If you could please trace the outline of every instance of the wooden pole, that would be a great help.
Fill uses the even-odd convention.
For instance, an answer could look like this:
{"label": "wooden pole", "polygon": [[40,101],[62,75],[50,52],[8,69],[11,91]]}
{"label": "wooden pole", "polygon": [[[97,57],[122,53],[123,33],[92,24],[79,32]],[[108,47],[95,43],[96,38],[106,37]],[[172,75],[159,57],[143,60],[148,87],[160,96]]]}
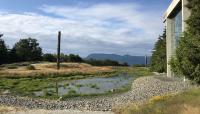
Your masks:
{"label": "wooden pole", "polygon": [[58,39],[57,52],[57,70],[61,69],[60,68],[60,49],[61,35],[61,31],[59,31],[58,34]]}

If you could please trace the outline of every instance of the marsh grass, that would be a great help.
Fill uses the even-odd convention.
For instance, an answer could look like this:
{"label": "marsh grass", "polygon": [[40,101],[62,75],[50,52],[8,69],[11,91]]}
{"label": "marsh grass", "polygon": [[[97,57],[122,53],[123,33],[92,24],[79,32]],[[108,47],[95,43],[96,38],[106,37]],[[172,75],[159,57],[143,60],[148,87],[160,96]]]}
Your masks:
{"label": "marsh grass", "polygon": [[125,107],[119,108],[114,109],[114,110],[116,113],[117,114],[200,114],[200,89],[194,89],[189,91],[181,93],[177,95],[160,96],[156,96],[149,100],[150,101],[142,105],[130,105]]}
{"label": "marsh grass", "polygon": [[11,94],[23,96],[28,95],[32,96],[32,95],[34,91],[38,91],[42,90],[46,88],[56,87],[53,80],[51,79],[47,79],[45,80],[39,79],[23,78],[19,79],[5,79],[5,78],[0,80],[0,90],[3,91],[5,90],[9,90],[13,93]]}
{"label": "marsh grass", "polygon": [[75,91],[77,90],[75,90],[71,88],[70,88],[67,94],[66,94],[62,96],[62,100],[68,98],[81,96],[81,94],[79,94]]}
{"label": "marsh grass", "polygon": [[[0,73],[0,92],[7,90],[11,91],[12,96],[13,95],[26,96],[35,97],[33,93],[36,91],[41,91],[48,88],[56,88],[56,86],[55,82],[57,81],[70,80],[74,80],[92,77],[107,77],[116,76],[123,73],[128,74],[135,77],[143,76],[147,75],[151,75],[151,73],[148,69],[144,68],[122,67],[94,67],[90,65],[85,64],[73,63],[69,63],[72,64],[79,65],[79,68],[75,67],[71,68],[67,67],[60,70],[62,71],[58,71],[54,69],[45,67],[44,68],[45,64],[53,64],[51,63],[43,63],[31,64],[32,65],[37,69],[35,70],[27,70],[26,67],[30,65],[30,63],[19,63],[14,65],[18,65],[18,69],[5,69],[7,65],[3,65],[3,69],[7,70],[1,70]],[[104,93],[103,95],[107,94],[106,95],[118,93],[127,91],[132,87],[129,85],[120,89],[116,89],[116,90]],[[87,95],[76,93],[64,96],[64,98],[76,96],[96,96],[101,95],[103,94],[95,94]],[[53,92],[49,92],[51,93],[43,97],[40,98],[56,99],[59,97],[55,94],[51,94]],[[91,88],[99,89],[99,88],[96,84],[94,85],[90,85]],[[70,88],[68,84],[61,85],[66,88]],[[82,85],[77,85],[76,84],[77,88],[82,87],[84,86]],[[68,63],[63,63],[66,64],[70,64]]]}
{"label": "marsh grass", "polygon": [[76,87],[79,88],[83,87],[85,85],[79,84],[77,84]]}
{"label": "marsh grass", "polygon": [[118,72],[119,72],[131,75],[137,78],[137,77],[146,76],[150,76],[154,74],[147,68],[143,67],[117,67],[114,69]]}
{"label": "marsh grass", "polygon": [[90,88],[96,89],[100,89],[97,84],[89,84]]}

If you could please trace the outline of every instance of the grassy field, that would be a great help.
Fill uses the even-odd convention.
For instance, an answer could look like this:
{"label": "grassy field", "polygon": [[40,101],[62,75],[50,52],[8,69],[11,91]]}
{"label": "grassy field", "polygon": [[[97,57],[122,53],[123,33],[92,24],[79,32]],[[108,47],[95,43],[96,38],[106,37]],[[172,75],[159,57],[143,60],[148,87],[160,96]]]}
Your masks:
{"label": "grassy field", "polygon": [[159,96],[154,97],[147,102],[146,104],[140,105],[131,105],[124,107],[116,109],[115,110],[116,114],[200,114],[200,89],[194,89],[177,95]]}
{"label": "grassy field", "polygon": [[[2,93],[8,90],[14,95],[25,96],[33,96],[33,92],[38,91],[40,91],[46,88],[55,88],[60,85],[56,85],[55,82],[58,82],[64,80],[73,80],[86,78],[93,77],[108,77],[123,73],[127,73],[130,75],[137,77],[151,75],[153,74],[146,68],[120,67],[97,67],[82,63],[62,63],[61,66],[61,70],[56,70],[56,63],[31,63],[33,64],[27,63],[15,63],[17,64],[13,64],[1,65],[0,74],[0,93]],[[56,93],[54,92],[48,93],[48,91],[45,97],[46,98],[57,98]],[[121,90],[114,91],[117,92],[121,92],[126,91],[130,89],[130,85],[129,87],[125,87]],[[77,95],[72,92],[72,95],[70,93],[70,96],[83,96],[85,95]],[[98,88],[93,85],[92,88]]]}

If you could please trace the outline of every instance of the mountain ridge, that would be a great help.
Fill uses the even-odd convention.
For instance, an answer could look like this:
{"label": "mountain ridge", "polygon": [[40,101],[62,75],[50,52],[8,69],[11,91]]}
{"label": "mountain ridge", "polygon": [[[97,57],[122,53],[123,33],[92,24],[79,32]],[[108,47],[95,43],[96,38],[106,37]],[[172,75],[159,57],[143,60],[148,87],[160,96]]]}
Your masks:
{"label": "mountain ridge", "polygon": [[[85,58],[87,59],[91,59],[102,60],[110,59],[108,60],[113,60],[117,61],[121,63],[125,63],[125,62],[129,64],[129,65],[133,65],[137,64],[144,65],[145,63],[145,56],[138,56],[126,55],[110,54],[98,53],[94,53],[89,55]],[[150,62],[150,58],[152,57],[148,56],[147,59],[148,57],[147,61],[148,65]]]}

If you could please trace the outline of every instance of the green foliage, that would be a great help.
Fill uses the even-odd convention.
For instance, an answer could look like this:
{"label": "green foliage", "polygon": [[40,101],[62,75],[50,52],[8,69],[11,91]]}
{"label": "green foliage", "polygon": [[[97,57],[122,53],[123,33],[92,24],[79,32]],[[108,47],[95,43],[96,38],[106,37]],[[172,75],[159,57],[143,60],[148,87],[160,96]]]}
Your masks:
{"label": "green foliage", "polygon": [[[78,55],[72,54],[66,55],[62,53],[61,52],[60,57],[61,62],[83,62],[83,59]],[[57,55],[56,54],[52,54],[48,53],[43,55],[43,59],[44,61],[55,62],[57,61]]]}
{"label": "green foliage", "polygon": [[43,60],[45,61],[52,62],[56,62],[56,60],[57,60],[55,55],[48,53],[43,55]]}
{"label": "green foliage", "polygon": [[8,51],[8,59],[7,63],[19,62],[20,60],[20,59],[16,53],[16,50],[14,48]]}
{"label": "green foliage", "polygon": [[128,64],[126,63],[120,64],[119,62],[111,60],[102,60],[88,59],[90,60],[86,60],[83,62],[90,64],[94,66],[128,66]]}
{"label": "green foliage", "polygon": [[14,48],[16,51],[17,56],[19,57],[21,61],[36,61],[41,60],[42,56],[41,57],[42,53],[42,49],[39,46],[39,42],[38,44],[36,39],[29,38],[27,39],[20,39],[20,41],[15,44],[14,47]]}
{"label": "green foliage", "polygon": [[98,85],[96,84],[90,84],[90,86],[89,84],[90,88],[99,89]]}
{"label": "green foliage", "polygon": [[200,1],[198,0],[189,0],[188,9],[189,7],[191,11],[191,15],[187,21],[188,27],[187,26],[187,31],[184,32],[183,37],[180,38],[179,44],[176,50],[176,54],[172,59],[170,63],[172,67],[172,71],[177,75],[181,75],[185,76],[190,79],[200,84],[200,11]]}
{"label": "green foliage", "polygon": [[[60,57],[62,62],[70,62],[69,57],[69,56],[62,53],[61,53]],[[80,58],[78,55],[75,57],[79,57]],[[79,62],[80,62],[80,60],[76,61]],[[57,56],[57,55],[56,54],[56,56]]]}
{"label": "green foliage", "polygon": [[83,87],[85,85],[79,84],[77,84],[76,87],[79,88]]}
{"label": "green foliage", "polygon": [[164,32],[162,36],[159,36],[159,38],[157,42],[156,42],[154,47],[154,51],[152,55],[151,62],[151,70],[154,71],[161,73],[166,72],[167,67],[166,56],[166,30],[164,30]]}
{"label": "green foliage", "polygon": [[[1,36],[0,39],[0,64],[6,63],[7,59],[7,48],[5,43],[3,39],[1,39]],[[0,37],[1,35],[2,36],[1,34]]]}
{"label": "green foliage", "polygon": [[83,61],[81,57],[78,55],[70,54],[68,57],[70,62],[82,62]]}
{"label": "green foliage", "polygon": [[132,65],[132,67],[145,67],[145,65],[143,64],[136,64]]}

